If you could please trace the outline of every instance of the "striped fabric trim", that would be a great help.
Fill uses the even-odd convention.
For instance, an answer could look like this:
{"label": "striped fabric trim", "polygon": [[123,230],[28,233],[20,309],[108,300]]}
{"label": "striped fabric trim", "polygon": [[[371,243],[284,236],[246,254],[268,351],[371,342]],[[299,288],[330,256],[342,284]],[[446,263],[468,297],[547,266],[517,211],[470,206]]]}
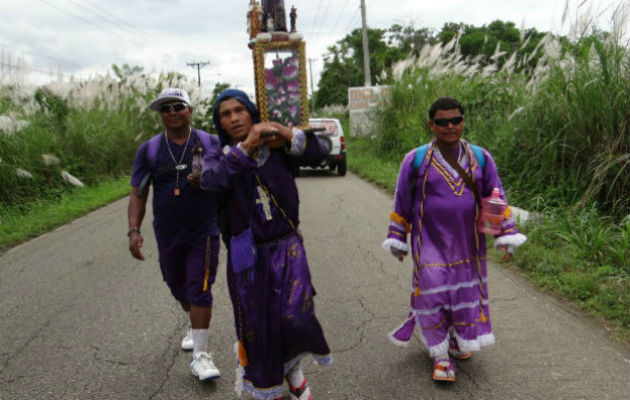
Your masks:
{"label": "striped fabric trim", "polygon": [[402,233],[396,230],[390,228],[389,233],[390,234],[397,236],[403,239],[405,241],[407,236],[406,233]]}
{"label": "striped fabric trim", "polygon": [[446,319],[442,319],[437,325],[429,327],[421,327],[422,330],[435,330],[439,329],[446,323]]}
{"label": "striped fabric trim", "polygon": [[290,146],[290,151],[289,149],[288,154],[295,156],[299,156],[303,154],[306,148],[306,134],[302,131],[296,128],[292,128],[293,135]]}
{"label": "striped fabric trim", "polygon": [[[456,291],[460,289],[467,288],[476,287],[478,284],[478,279],[473,281],[465,282],[461,282],[455,285],[445,285],[427,289],[423,288],[421,295],[427,295],[444,292],[449,291]],[[487,277],[482,281],[487,284]]]}
{"label": "striped fabric trim", "polygon": [[402,231],[406,231],[406,227],[403,225],[396,223],[398,222],[392,221],[390,223],[390,230],[392,226]]}
{"label": "striped fabric trim", "polygon": [[461,178],[456,182],[454,177],[451,175],[449,173],[442,164],[435,159],[433,159],[431,164],[438,173],[442,176],[453,192],[458,198],[463,194],[465,186],[463,183],[463,179]]}
{"label": "striped fabric trim", "polygon": [[[465,309],[470,309],[474,308],[479,307],[479,301],[473,301],[475,302],[460,303],[455,305],[445,304],[429,309],[416,309],[412,308],[413,314],[417,316],[422,315],[431,315],[436,313],[442,310],[448,310],[455,311]],[[488,300],[484,299],[483,304],[487,306],[489,304]]]}
{"label": "striped fabric trim", "polygon": [[242,386],[242,391],[250,394],[257,399],[271,400],[279,397],[283,395],[284,389],[283,384],[282,384],[268,388],[256,388],[250,380],[243,379]]}
{"label": "striped fabric trim", "polygon": [[489,333],[479,336],[473,340],[468,340],[464,339],[455,332],[455,336],[459,347],[461,351],[477,351],[481,350],[481,347],[491,345],[495,343],[495,337],[493,333]]}
{"label": "striped fabric trim", "polygon": [[204,283],[203,281],[203,292],[206,292],[208,288],[208,283],[210,270],[211,254],[212,252],[211,239],[208,235],[206,242],[205,261]]}
{"label": "striped fabric trim", "polygon": [[[431,263],[421,264],[418,268],[437,267],[449,267],[447,268],[453,267],[467,263],[472,263],[471,259],[464,259],[466,260],[462,260],[456,261],[452,263],[447,264],[441,263]],[[480,257],[480,260],[485,260],[488,258],[486,257]]]}
{"label": "striped fabric trim", "polygon": [[409,222],[403,217],[394,211],[392,211],[390,215],[390,220],[404,227],[404,229],[407,233],[411,230]]}

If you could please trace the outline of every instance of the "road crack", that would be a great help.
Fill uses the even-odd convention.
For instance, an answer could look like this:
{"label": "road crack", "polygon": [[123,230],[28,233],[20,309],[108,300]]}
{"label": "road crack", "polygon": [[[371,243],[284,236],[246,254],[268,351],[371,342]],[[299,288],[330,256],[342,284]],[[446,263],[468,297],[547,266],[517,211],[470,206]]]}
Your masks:
{"label": "road crack", "polygon": [[186,325],[186,322],[178,325],[174,328],[169,336],[168,345],[162,354],[160,358],[164,359],[164,363],[166,364],[166,368],[165,377],[153,393],[149,397],[149,399],[153,399],[157,396],[163,391],[164,387],[169,380],[171,375],[171,372],[176,362],[179,357],[179,353],[176,348],[173,352],[173,344],[177,344],[177,339],[179,336],[179,334]]}

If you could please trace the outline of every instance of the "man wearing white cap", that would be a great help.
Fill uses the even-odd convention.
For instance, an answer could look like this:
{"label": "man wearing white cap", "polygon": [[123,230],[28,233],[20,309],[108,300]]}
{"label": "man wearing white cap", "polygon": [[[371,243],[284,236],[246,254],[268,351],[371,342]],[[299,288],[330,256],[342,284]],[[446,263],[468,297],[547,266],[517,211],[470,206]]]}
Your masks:
{"label": "man wearing white cap", "polygon": [[193,148],[203,156],[212,146],[219,146],[218,139],[199,129],[191,128],[190,119],[193,113],[188,94],[180,88],[167,88],[149,105],[150,109],[159,113],[165,130],[142,144],[136,153],[131,180],[132,191],[128,207],[129,237],[129,249],[134,258],[145,260],[141,250],[143,239],[140,228],[145,213],[149,183],[153,183],[153,225],[158,247],[161,273],[173,296],[188,314],[189,320],[188,331],[181,344],[182,350],[193,351],[190,365],[192,373],[203,381],[219,378],[220,374],[207,350],[208,344],[212,302],[211,287],[215,279],[219,255],[219,234],[215,201],[212,195],[193,186],[186,180],[192,170]]}

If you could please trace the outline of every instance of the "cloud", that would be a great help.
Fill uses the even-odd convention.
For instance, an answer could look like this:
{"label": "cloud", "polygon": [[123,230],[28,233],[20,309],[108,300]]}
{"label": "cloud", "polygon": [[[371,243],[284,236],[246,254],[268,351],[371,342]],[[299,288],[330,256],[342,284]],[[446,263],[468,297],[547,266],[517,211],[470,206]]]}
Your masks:
{"label": "cloud", "polygon": [[[73,75],[84,78],[96,74],[106,74],[113,64],[141,65],[146,72],[174,71],[184,74],[193,81],[197,81],[197,71],[186,63],[210,61],[210,65],[201,69],[202,86],[212,86],[219,81],[231,83],[235,86],[253,89],[253,72],[251,51],[247,48],[246,15],[248,0],[208,0],[204,1],[182,0],[109,0],[105,3],[97,0],[38,0],[26,5],[16,2],[3,2],[3,23],[0,27],[0,48],[5,64],[10,54],[13,63],[20,58],[37,70],[59,70],[67,77]],[[533,0],[443,0],[439,2],[423,2],[415,0],[372,1],[367,1],[368,26],[385,29],[395,23],[430,28],[437,32],[447,22],[462,22],[479,26],[500,19],[544,31],[569,32],[560,20],[565,1]],[[285,3],[288,12],[294,4],[298,10],[297,28],[305,36],[307,58],[311,58],[316,86],[327,48],[362,24],[357,0],[325,0],[317,1],[295,0]],[[599,0],[590,0],[589,4],[596,10],[603,9],[608,5]],[[578,0],[569,0],[575,15]]]}

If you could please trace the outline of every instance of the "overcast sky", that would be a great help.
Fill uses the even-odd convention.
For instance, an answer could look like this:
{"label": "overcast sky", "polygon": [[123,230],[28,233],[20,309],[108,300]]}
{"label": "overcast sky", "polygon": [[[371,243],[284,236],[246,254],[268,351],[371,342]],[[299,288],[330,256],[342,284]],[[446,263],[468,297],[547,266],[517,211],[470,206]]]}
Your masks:
{"label": "overcast sky", "polygon": [[[178,71],[197,81],[197,71],[186,63],[209,62],[201,71],[201,86],[210,90],[218,80],[246,89],[253,88],[253,73],[251,53],[247,46],[246,15],[249,0],[0,0],[1,19],[0,30],[0,62],[5,77],[8,64],[17,65],[18,59],[35,71],[28,75],[31,80],[50,79],[50,71],[60,71],[65,80],[72,76],[82,79],[107,73],[112,64],[142,66],[145,72]],[[600,15],[598,25],[608,31],[612,12],[620,3],[627,8],[630,0],[569,0],[567,18],[563,21],[567,0],[366,0],[368,26],[376,28],[387,28],[396,23],[430,28],[437,32],[447,22],[460,22],[481,26],[497,19],[514,22],[518,26],[567,35],[573,22],[591,8],[590,15]],[[323,55],[328,47],[361,25],[360,0],[294,0],[285,2],[287,14],[292,5],[298,9],[297,29],[305,36],[307,57],[312,59],[315,86],[323,65]]]}

